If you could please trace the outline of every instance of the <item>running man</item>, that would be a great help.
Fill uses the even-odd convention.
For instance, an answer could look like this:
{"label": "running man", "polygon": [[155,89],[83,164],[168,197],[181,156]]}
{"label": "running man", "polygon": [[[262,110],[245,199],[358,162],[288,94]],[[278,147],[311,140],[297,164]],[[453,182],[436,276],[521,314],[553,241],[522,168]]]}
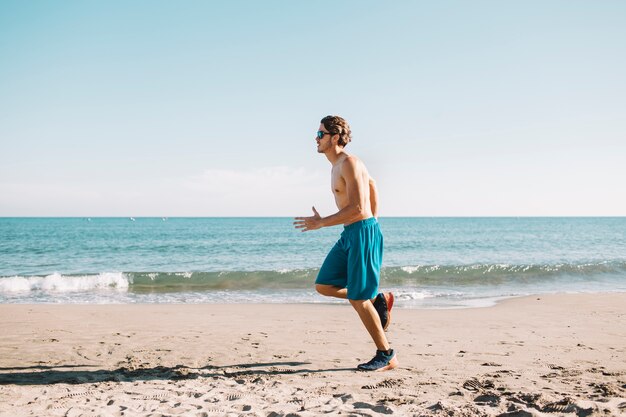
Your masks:
{"label": "running man", "polygon": [[396,368],[398,364],[395,352],[391,349],[384,332],[390,324],[392,307],[394,298],[392,293],[378,293],[379,278],[383,255],[383,237],[377,221],[377,190],[375,181],[370,177],[364,164],[356,157],[345,152],[344,148],[351,140],[351,130],[346,120],[338,116],[328,116],[322,119],[316,137],[318,153],[323,153],[332,165],[331,178],[332,189],[339,212],[323,218],[313,206],[313,217],[295,217],[294,225],[303,232],[336,225],[343,224],[344,228],[340,238],[328,254],[320,270],[316,280],[316,289],[320,294],[349,300],[376,345],[377,350],[373,360],[357,366],[359,370],[370,371],[382,371]]}

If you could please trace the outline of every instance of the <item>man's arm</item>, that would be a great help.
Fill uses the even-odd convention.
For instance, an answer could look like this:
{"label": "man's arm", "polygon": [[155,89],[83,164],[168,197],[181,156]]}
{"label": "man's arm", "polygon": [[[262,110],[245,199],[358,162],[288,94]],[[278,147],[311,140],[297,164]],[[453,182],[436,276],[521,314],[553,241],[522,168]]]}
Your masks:
{"label": "man's arm", "polygon": [[322,218],[313,207],[313,210],[315,215],[311,217],[296,217],[294,224],[296,228],[300,228],[304,231],[311,230],[342,224],[350,223],[362,219],[364,214],[366,213],[365,206],[366,195],[365,188],[369,184],[364,184],[363,177],[356,158],[349,157],[342,163],[341,174],[346,183],[346,190],[348,198],[348,204],[336,213],[332,215]]}
{"label": "man's arm", "polygon": [[369,195],[370,199],[371,209],[373,216],[377,218],[378,208],[378,191],[376,185],[376,181],[372,178],[370,176],[369,183]]}

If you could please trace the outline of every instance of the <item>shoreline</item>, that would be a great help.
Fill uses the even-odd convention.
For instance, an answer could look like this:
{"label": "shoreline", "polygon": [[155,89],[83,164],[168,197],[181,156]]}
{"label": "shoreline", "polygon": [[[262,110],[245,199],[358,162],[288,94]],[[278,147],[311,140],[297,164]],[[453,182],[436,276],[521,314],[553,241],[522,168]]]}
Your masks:
{"label": "shoreline", "polygon": [[[270,302],[249,300],[224,302],[188,301],[190,300],[180,301],[131,302],[123,301],[89,302],[84,301],[56,302],[47,301],[43,302],[0,302],[0,306],[102,306],[114,306],[137,305],[144,306],[165,305],[228,306],[245,306],[249,305],[264,306],[275,306],[279,305],[290,306],[299,306],[303,305],[314,306],[344,306],[347,300],[326,301],[328,297],[324,297],[317,301],[304,300],[300,301],[282,301]],[[482,298],[459,298],[452,301],[459,303],[465,303],[465,305],[436,304],[426,305],[408,305],[397,298],[393,309],[404,310],[423,310],[427,311],[477,309],[491,308],[513,300],[537,297],[548,297],[561,296],[626,294],[626,290],[617,289],[610,291],[605,290],[593,291],[541,292],[516,295],[492,296],[486,296]],[[389,287],[383,290],[394,292],[399,288]],[[427,297],[423,300],[435,301],[434,297]]]}
{"label": "shoreline", "polygon": [[204,413],[208,415],[317,415],[321,413],[427,415],[559,415],[563,413],[592,413],[618,415],[626,410],[626,293],[588,293],[580,294],[545,294],[508,298],[486,308],[435,309],[395,309],[388,336],[399,357],[400,369],[374,374],[354,371],[357,364],[372,357],[374,348],[351,307],[342,304],[1,304],[0,341],[0,415],[167,415],[183,413]]}

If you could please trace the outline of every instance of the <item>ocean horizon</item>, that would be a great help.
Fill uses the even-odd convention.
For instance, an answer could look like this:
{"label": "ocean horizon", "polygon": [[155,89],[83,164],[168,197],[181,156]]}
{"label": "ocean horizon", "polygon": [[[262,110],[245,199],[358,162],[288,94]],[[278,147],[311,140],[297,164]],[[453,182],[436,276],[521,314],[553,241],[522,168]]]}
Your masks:
{"label": "ocean horizon", "polygon": [[[321,264],[343,228],[339,226],[303,233],[293,228],[293,217],[94,217],[0,217],[0,303],[329,303],[344,302],[320,296],[314,292],[314,281]],[[626,292],[626,217],[506,217],[383,217],[379,219],[385,240],[385,249],[380,289],[395,291],[399,308],[424,308],[480,307],[508,297],[561,292]]]}

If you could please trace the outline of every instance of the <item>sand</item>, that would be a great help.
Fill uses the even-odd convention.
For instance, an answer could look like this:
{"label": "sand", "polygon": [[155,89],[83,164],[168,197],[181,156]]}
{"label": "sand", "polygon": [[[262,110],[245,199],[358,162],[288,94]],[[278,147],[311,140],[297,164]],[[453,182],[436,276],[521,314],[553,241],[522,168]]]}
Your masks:
{"label": "sand", "polygon": [[401,363],[398,369],[380,373],[355,372],[356,365],[372,358],[375,349],[350,305],[164,305],[0,305],[0,416],[81,416],[240,415],[249,416],[385,415],[448,416],[609,416],[626,414],[626,293],[535,296],[508,300],[493,307],[449,310],[419,310],[395,309],[388,335]]}

